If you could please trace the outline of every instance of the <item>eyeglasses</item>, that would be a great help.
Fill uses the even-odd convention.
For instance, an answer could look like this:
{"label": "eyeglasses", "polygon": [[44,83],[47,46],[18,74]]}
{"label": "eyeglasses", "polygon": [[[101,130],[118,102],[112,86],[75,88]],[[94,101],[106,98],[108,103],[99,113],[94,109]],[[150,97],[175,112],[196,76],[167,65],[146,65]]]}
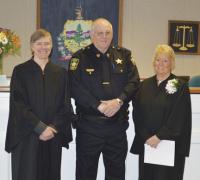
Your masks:
{"label": "eyeglasses", "polygon": [[102,38],[103,37],[107,37],[111,35],[111,31],[101,32],[103,31],[99,32],[95,32],[95,35],[98,37]]}

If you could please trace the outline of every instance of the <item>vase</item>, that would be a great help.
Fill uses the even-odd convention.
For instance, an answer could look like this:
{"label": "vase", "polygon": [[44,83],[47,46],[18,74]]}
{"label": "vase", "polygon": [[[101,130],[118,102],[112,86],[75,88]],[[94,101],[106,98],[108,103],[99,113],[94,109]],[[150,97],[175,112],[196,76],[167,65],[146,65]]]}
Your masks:
{"label": "vase", "polygon": [[3,74],[3,60],[4,59],[0,58],[0,75]]}
{"label": "vase", "polygon": [[0,58],[0,86],[9,86],[10,82],[9,78],[8,80],[7,77],[4,73],[3,75],[3,60],[4,59]]}

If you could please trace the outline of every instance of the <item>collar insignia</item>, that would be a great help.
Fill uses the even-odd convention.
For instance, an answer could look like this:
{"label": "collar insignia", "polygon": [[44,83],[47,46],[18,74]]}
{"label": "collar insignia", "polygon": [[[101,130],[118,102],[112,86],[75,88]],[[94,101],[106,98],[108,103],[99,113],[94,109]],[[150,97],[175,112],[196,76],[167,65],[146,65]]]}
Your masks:
{"label": "collar insignia", "polygon": [[100,56],[99,52],[98,54],[97,52],[96,57],[99,58]]}

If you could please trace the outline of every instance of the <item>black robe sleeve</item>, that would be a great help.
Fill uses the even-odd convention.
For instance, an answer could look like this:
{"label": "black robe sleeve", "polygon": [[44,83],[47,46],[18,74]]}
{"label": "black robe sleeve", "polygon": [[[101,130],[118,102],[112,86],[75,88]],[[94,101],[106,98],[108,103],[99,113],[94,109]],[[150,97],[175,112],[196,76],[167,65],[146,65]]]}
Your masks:
{"label": "black robe sleeve", "polygon": [[71,102],[69,85],[68,74],[67,72],[65,73],[63,73],[63,88],[60,88],[64,91],[62,94],[60,98],[62,102],[61,104],[60,102],[60,106],[53,119],[53,120],[50,125],[51,126],[57,130],[59,132],[61,132],[65,134],[67,139],[66,138],[65,142],[70,142],[72,139],[72,133],[71,126],[73,115],[72,107]]}
{"label": "black robe sleeve", "polygon": [[176,99],[175,103],[174,103],[172,111],[163,127],[162,126],[156,134],[160,139],[171,139],[176,141],[176,143],[177,151],[186,155],[189,155],[190,144],[191,138],[191,126],[192,122],[191,111],[191,102],[189,89],[187,85],[188,84],[183,84],[180,88],[178,96]]}
{"label": "black robe sleeve", "polygon": [[10,92],[10,107],[8,125],[7,131],[6,140],[5,150],[9,152],[10,152],[13,147],[21,140],[21,138],[25,136],[33,130],[35,130],[35,132],[40,133],[48,126],[44,123],[33,113],[31,108],[28,104],[27,94],[26,89],[22,83],[21,79],[18,75],[18,70],[19,66],[15,68],[14,67],[13,74],[11,79]]}
{"label": "black robe sleeve", "polygon": [[[152,136],[152,134],[147,130],[149,129],[145,127],[142,116],[140,115],[143,113],[141,109],[140,110],[140,106],[138,106],[139,103],[138,102],[140,98],[141,94],[141,92],[139,89],[136,94],[135,102],[134,100],[133,103],[133,120],[135,125],[135,129],[136,135],[138,135],[142,138],[142,142],[139,142],[143,144],[144,144],[146,140]],[[143,82],[141,82],[139,88],[140,89],[144,88],[141,86],[143,86]]]}
{"label": "black robe sleeve", "polygon": [[156,135],[161,139],[174,139],[174,140],[180,136],[185,128],[183,127],[187,125],[188,127],[189,133],[191,130],[191,104],[190,95],[188,87],[184,84],[181,88],[179,92],[178,91],[179,94],[174,103],[172,111],[168,118],[168,119],[165,124],[158,132]]}

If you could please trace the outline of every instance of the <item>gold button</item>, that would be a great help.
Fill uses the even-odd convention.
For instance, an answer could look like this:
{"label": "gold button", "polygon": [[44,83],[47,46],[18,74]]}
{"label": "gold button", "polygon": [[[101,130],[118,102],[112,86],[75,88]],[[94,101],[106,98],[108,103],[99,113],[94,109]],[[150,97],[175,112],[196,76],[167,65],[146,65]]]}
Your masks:
{"label": "gold button", "polygon": [[97,55],[96,53],[96,57],[99,58],[100,56],[99,52]]}

